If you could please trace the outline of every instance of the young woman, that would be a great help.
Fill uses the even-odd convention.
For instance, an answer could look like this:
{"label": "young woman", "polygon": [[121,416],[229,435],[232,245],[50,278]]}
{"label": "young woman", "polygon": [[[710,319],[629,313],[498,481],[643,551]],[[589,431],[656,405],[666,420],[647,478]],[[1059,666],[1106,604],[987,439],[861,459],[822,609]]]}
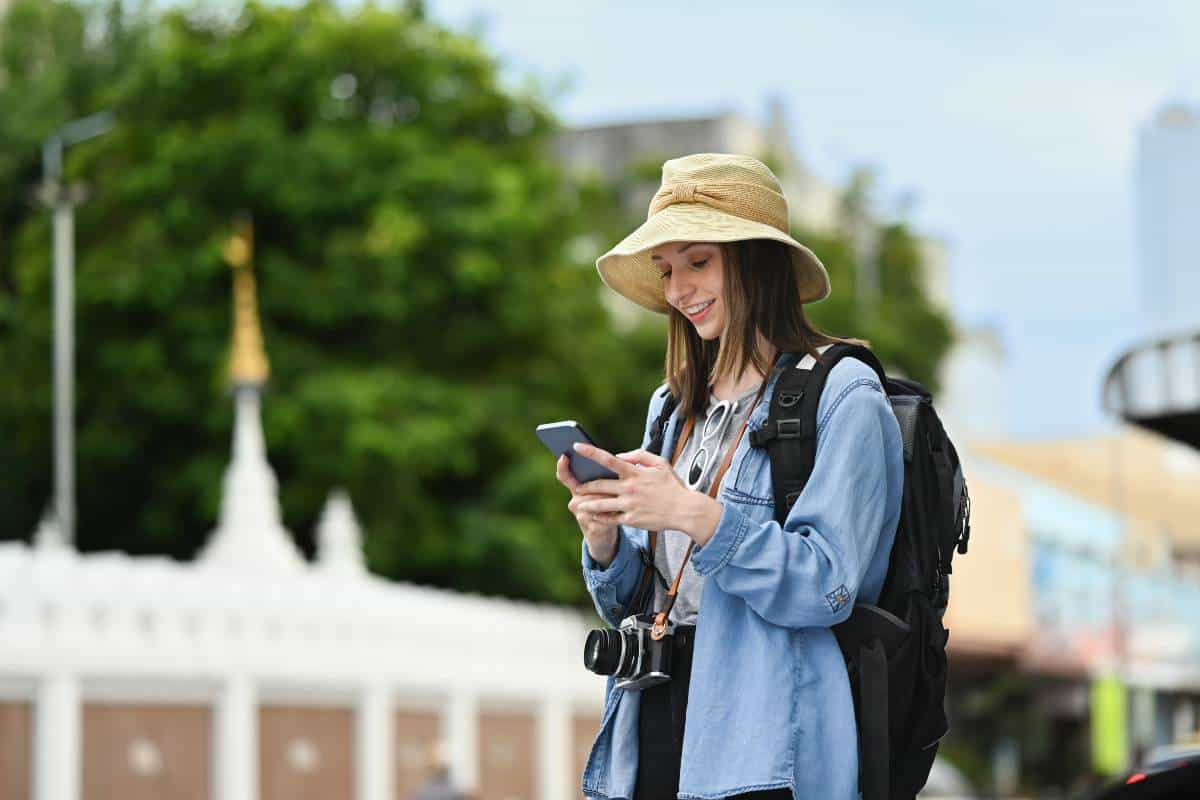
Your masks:
{"label": "young woman", "polygon": [[665,384],[652,394],[642,448],[669,392],[679,400],[665,431],[663,457],[641,449],[616,455],[580,444],[577,451],[616,472],[619,478],[579,484],[570,473],[565,456],[558,461],[557,478],[573,492],[568,506],[583,530],[583,573],[600,615],[615,626],[637,590],[652,531],[660,531],[652,558],[659,574],[653,611],[666,610],[666,585],[681,577],[670,613],[674,659],[669,682],[641,690],[617,690],[610,679],[602,725],[582,778],[587,797],[644,800],[743,798],[851,800],[857,796],[857,735],[848,677],[831,627],[848,617],[856,601],[875,602],[882,587],[899,516],[904,475],[900,429],[874,372],[860,361],[846,357],[831,372],[818,406],[817,453],[811,478],[781,526],[774,518],[770,463],[765,449],[751,447],[748,434],[765,423],[775,381],[784,368],[806,368],[833,339],[816,331],[806,320],[802,304],[822,299],[830,291],[826,270],[813,253],[790,237],[786,202],[774,174],[758,160],[736,155],[702,154],[667,161],[646,223],[596,262],[603,281],[622,296],[669,317]]}

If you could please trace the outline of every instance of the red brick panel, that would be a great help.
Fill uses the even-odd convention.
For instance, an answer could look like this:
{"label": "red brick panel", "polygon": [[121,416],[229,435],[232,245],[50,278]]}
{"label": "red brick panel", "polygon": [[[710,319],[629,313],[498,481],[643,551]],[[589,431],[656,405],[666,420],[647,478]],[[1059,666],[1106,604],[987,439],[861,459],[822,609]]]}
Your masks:
{"label": "red brick panel", "polygon": [[204,706],[86,703],[83,708],[82,729],[82,800],[208,800],[211,796],[211,712]]}
{"label": "red brick panel", "polygon": [[445,758],[444,745],[439,744],[441,733],[440,717],[436,712],[398,711],[395,715],[395,797],[399,800],[410,800],[419,786],[428,778],[431,769],[439,758]]}
{"label": "red brick panel", "polygon": [[260,800],[354,800],[354,714],[350,709],[265,706],[259,712],[259,740]]}
{"label": "red brick panel", "polygon": [[572,786],[578,796],[582,798],[582,776],[591,747],[599,731],[601,721],[599,717],[578,715],[573,719],[572,726],[573,735],[572,748],[574,769],[572,774],[573,778]]}
{"label": "red brick panel", "polygon": [[479,721],[479,745],[480,769],[479,800],[538,800],[537,795],[534,718],[530,714],[490,712],[481,714]]}
{"label": "red brick panel", "polygon": [[26,800],[30,797],[32,745],[31,705],[23,702],[0,702],[0,800]]}

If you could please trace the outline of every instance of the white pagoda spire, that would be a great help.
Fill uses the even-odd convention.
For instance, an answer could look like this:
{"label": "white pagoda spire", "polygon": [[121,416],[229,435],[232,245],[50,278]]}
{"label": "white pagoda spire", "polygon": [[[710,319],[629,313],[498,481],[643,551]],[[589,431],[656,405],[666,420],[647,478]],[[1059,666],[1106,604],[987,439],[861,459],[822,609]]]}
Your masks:
{"label": "white pagoda spire", "polygon": [[258,317],[254,275],[251,266],[253,251],[252,229],[248,220],[240,220],[234,235],[226,247],[225,256],[234,271],[234,323],[230,362],[230,378],[234,388],[235,418],[231,462],[225,471],[218,527],[211,535],[201,555],[203,562],[256,570],[297,572],[305,567],[305,561],[290,534],[282,525],[277,480],[267,460],[260,410],[262,388],[269,374]]}
{"label": "white pagoda spire", "polygon": [[367,573],[362,546],[361,528],[356,518],[350,498],[345,490],[339,489],[330,494],[319,519],[317,529],[317,566],[327,573],[350,576],[361,576]]}
{"label": "white pagoda spire", "polygon": [[70,552],[71,548],[68,544],[61,528],[58,524],[52,509],[48,509],[41,519],[33,537],[33,544],[36,550],[47,552]]}

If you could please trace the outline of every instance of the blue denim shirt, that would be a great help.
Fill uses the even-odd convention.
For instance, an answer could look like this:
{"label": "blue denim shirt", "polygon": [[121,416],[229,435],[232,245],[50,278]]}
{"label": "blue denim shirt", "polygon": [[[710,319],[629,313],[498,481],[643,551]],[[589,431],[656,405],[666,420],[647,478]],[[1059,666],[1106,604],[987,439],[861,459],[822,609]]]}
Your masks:
{"label": "blue denim shirt", "polygon": [[[818,406],[817,452],[811,479],[781,526],[775,520],[770,464],[766,450],[750,446],[748,433],[764,424],[778,374],[774,371],[760,404],[754,409],[721,486],[722,515],[712,539],[692,553],[696,572],[707,577],[698,617],[682,756],[679,797],[708,800],[758,790],[790,787],[796,800],[851,800],[858,796],[857,735],[847,673],[831,627],[848,617],[856,601],[874,602],[881,591],[900,512],[903,483],[903,453],[900,429],[875,373],[861,361],[846,357],[831,372]],[[583,773],[583,793],[590,798],[631,798],[636,783],[640,691],[615,689],[609,679],[602,724]],[[636,589],[649,536],[645,530],[621,526],[617,556],[604,570],[583,550],[583,573],[599,613],[611,624]],[[646,430],[658,415],[667,394],[662,386],[651,397]],[[666,429],[664,453],[671,453],[681,424],[676,411]],[[797,357],[785,353],[776,366],[794,367]]]}

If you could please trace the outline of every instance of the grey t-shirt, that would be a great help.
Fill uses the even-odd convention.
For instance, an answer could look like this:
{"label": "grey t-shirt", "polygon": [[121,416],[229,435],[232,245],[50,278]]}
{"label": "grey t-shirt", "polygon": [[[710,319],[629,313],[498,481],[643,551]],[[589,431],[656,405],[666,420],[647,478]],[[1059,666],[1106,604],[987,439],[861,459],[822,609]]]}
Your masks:
{"label": "grey t-shirt", "polygon": [[[661,578],[656,581],[655,612],[663,607],[668,587],[673,582],[691,540],[684,532],[668,529],[660,532],[655,553],[655,566]],[[755,386],[736,400],[732,416],[712,454],[707,460],[709,466],[696,490],[707,493],[719,467],[724,460],[729,447],[735,446],[734,437],[749,414],[759,387]],[[675,603],[669,616],[671,621],[680,624],[696,624],[704,578],[696,574],[689,559],[681,580]],[[697,419],[692,433],[675,465],[675,473],[686,483],[693,458],[700,445],[705,418],[719,399],[710,393],[709,404],[703,417]]]}

